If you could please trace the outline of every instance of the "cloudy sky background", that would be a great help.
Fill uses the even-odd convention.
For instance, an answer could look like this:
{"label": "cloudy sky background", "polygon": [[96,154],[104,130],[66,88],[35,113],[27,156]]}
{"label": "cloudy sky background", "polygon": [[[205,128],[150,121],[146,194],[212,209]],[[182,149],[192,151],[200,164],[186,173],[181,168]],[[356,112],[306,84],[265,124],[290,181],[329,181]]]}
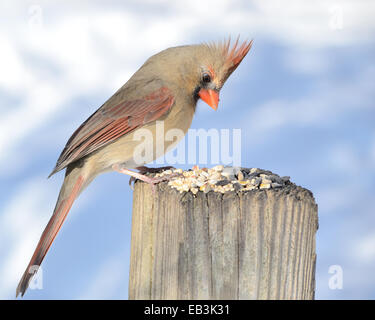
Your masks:
{"label": "cloudy sky background", "polygon": [[[240,128],[242,132],[242,163],[244,167],[259,167],[292,177],[292,181],[312,191],[319,206],[320,227],[317,236],[316,299],[375,299],[375,196],[375,19],[375,3],[371,1],[288,1],[288,6],[282,1],[138,1],[19,1],[0,2],[0,299],[13,299],[18,281],[52,212],[63,178],[62,172],[46,180],[66,142],[74,130],[130,77],[149,56],[167,47],[204,41],[221,40],[229,35],[255,39],[252,50],[223,88],[217,113],[201,102],[191,128]],[[77,200],[43,264],[43,290],[28,290],[25,299],[126,299],[129,266],[132,196],[127,177],[116,173],[108,173],[97,178]],[[343,271],[343,289],[335,290],[329,289],[330,266],[339,265]]]}

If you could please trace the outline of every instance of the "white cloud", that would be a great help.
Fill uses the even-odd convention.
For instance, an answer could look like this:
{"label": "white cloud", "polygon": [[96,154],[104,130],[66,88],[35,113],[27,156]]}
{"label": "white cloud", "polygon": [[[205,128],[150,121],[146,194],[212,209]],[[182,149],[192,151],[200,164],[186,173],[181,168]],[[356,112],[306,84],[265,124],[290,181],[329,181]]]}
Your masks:
{"label": "white cloud", "polygon": [[17,51],[17,48],[9,42],[5,36],[0,34],[0,50],[2,57],[0,60],[0,68],[2,75],[0,78],[0,86],[5,90],[11,90],[15,92],[14,88],[15,89],[23,89],[26,83],[30,83],[32,78],[27,69],[21,56]]}
{"label": "white cloud", "polygon": [[3,170],[6,169],[6,164],[4,160],[7,160],[7,156],[11,155],[13,150],[21,140],[25,139],[30,132],[37,127],[43,124],[52,117],[55,112],[63,105],[64,101],[63,93],[55,88],[53,84],[41,83],[32,89],[26,92],[26,96],[23,105],[5,112],[4,116],[0,120],[0,149],[1,151],[0,158],[3,162]]}
{"label": "white cloud", "polygon": [[[305,1],[295,0],[289,1],[287,6],[279,0],[265,1],[258,0],[251,3],[255,8],[256,13],[246,17],[250,24],[258,31],[267,33],[283,42],[308,47],[320,47],[336,45],[349,45],[362,42],[367,42],[374,32],[375,24],[371,16],[371,11],[375,9],[375,4],[370,0],[361,2],[353,0],[344,0],[332,2],[323,0],[317,1]],[[333,22],[341,13],[342,29],[332,29]],[[245,19],[247,12],[242,12]]]}

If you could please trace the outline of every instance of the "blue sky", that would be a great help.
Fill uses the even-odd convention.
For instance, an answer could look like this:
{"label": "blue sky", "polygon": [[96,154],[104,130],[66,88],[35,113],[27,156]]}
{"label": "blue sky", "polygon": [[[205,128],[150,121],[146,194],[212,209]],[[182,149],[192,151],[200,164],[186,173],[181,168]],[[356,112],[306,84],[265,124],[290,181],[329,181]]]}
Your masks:
{"label": "blue sky", "polygon": [[[20,1],[2,1],[0,5],[0,156],[0,299],[13,299],[18,281],[52,212],[63,178],[63,173],[47,178],[67,140],[75,129],[128,79],[150,55],[170,46],[220,40],[231,35],[255,40],[253,48],[222,89],[219,109],[216,113],[204,103],[200,104],[191,128],[240,128],[242,133],[242,163],[244,167],[258,167],[291,176],[292,182],[312,190],[319,207],[319,229],[317,235],[316,299],[375,299],[375,279],[373,272],[375,265],[375,102],[375,23],[373,17],[375,6],[372,1],[289,1],[287,6],[278,1],[140,1]],[[98,177],[76,201],[64,225],[42,265],[43,290],[28,290],[25,299],[126,299],[129,267],[132,197],[127,177],[116,173],[109,173]],[[343,269],[343,288],[338,290],[329,289],[329,267],[337,264]]]}

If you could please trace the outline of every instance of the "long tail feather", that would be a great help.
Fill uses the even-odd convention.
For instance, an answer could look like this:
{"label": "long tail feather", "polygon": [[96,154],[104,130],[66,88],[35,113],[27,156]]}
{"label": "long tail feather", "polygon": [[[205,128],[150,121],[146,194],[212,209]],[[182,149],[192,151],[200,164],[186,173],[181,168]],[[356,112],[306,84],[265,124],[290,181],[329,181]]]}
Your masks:
{"label": "long tail feather", "polygon": [[65,177],[64,182],[61,188],[54,212],[42,234],[38,244],[30,261],[18,285],[16,292],[16,297],[20,294],[23,296],[29,285],[31,278],[37,271],[50,247],[61,227],[74,201],[83,189],[84,185],[86,185],[86,180],[79,170],[73,168]]}

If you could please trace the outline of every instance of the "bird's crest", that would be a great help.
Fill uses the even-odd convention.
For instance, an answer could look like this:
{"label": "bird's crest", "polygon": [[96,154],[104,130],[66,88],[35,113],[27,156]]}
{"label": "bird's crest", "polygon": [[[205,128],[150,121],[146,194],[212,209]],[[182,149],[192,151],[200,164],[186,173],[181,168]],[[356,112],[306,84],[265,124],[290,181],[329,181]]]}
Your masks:
{"label": "bird's crest", "polygon": [[240,46],[239,43],[239,35],[236,41],[232,47],[231,46],[231,40],[230,38],[222,44],[222,51],[223,55],[225,58],[225,64],[227,67],[229,75],[230,74],[234,71],[243,59],[247,54],[252,46],[253,40],[249,41],[244,41]]}
{"label": "bird's crest", "polygon": [[230,75],[238,66],[247,54],[251,48],[254,40],[249,41],[245,41],[240,44],[239,35],[234,43],[235,44],[231,45],[231,39],[230,37],[226,40],[216,43],[212,43],[208,44],[209,47],[217,52],[219,52],[223,58],[223,66],[225,70],[225,79],[222,79],[225,81]]}

